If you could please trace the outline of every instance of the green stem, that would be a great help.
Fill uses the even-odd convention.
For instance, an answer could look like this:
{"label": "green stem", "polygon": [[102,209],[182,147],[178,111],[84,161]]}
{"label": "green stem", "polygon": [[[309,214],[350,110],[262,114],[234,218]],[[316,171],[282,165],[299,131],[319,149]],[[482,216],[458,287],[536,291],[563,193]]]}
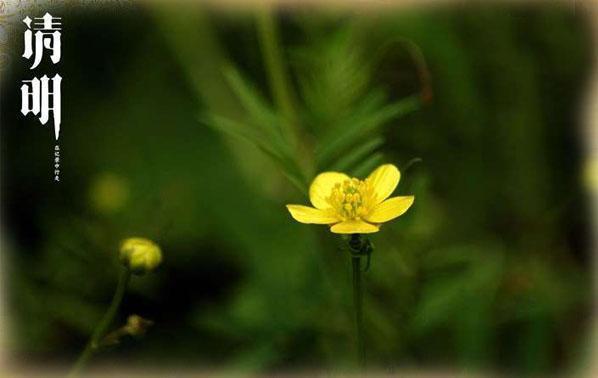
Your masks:
{"label": "green stem", "polygon": [[294,138],[297,119],[289,80],[283,63],[283,59],[278,36],[278,30],[270,9],[265,9],[259,13],[258,24],[259,39],[271,90],[276,104],[286,119],[288,137]]}
{"label": "green stem", "polygon": [[282,117],[281,132],[288,144],[290,153],[294,163],[301,174],[301,181],[307,186],[306,178],[313,174],[314,163],[312,153],[312,148],[302,132],[289,73],[285,65],[276,21],[271,8],[265,7],[258,15],[257,21],[258,37],[268,79],[269,86],[276,105]]}
{"label": "green stem", "polygon": [[103,317],[96,327],[87,345],[80,355],[73,367],[68,377],[76,377],[85,366],[92,356],[98,349],[100,342],[107,332],[115,317],[122,301],[129,281],[131,276],[131,271],[125,267],[121,272],[117,286],[111,304]]}
{"label": "green stem", "polygon": [[283,54],[281,50],[278,30],[275,18],[272,13],[271,9],[266,7],[258,14],[257,24],[259,41],[264,61],[269,84],[275,103],[281,114],[283,119],[282,126],[282,132],[290,147],[291,152],[302,174],[311,170],[311,163],[309,155],[305,153],[307,147],[304,145],[306,141],[302,140],[302,136],[290,79],[284,63]]}
{"label": "green stem", "polygon": [[361,257],[354,255],[352,257],[353,285],[353,295],[355,316],[356,328],[357,347],[358,359],[360,368],[364,368],[366,360],[365,357],[365,348],[363,330],[363,305],[362,290],[361,267]]}

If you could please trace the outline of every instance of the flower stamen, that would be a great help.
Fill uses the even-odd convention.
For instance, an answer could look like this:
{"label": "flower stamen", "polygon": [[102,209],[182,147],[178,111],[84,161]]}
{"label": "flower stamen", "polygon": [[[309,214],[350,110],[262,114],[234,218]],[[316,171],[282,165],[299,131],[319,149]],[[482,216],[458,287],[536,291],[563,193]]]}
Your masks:
{"label": "flower stamen", "polygon": [[344,220],[358,220],[362,217],[367,214],[368,210],[369,197],[371,196],[370,184],[365,180],[360,180],[356,178],[347,179],[340,183],[335,184],[328,199],[331,207],[335,209],[343,221]]}

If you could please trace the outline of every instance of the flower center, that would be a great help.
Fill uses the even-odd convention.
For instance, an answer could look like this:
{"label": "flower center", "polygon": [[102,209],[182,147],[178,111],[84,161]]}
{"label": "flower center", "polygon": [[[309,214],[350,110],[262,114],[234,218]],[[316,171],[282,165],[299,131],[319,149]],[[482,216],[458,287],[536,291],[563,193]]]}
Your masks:
{"label": "flower center", "polygon": [[337,212],[343,220],[358,220],[368,212],[368,204],[371,192],[371,187],[367,180],[360,180],[355,178],[345,180],[341,183],[335,184],[328,199],[329,203]]}

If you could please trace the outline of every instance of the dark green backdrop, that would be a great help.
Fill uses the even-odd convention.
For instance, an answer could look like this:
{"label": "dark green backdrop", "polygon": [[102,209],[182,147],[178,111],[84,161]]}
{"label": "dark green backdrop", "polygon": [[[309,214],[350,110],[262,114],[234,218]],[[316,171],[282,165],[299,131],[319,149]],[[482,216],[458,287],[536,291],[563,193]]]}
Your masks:
{"label": "dark green backdrop", "polygon": [[[440,367],[531,373],[583,368],[592,296],[588,245],[588,211],[579,176],[581,158],[579,109],[591,63],[592,48],[586,17],[569,6],[478,5],[381,12],[298,9],[279,12],[223,13],[190,5],[156,7],[114,6],[102,9],[52,9],[63,18],[63,56],[60,65],[39,67],[63,75],[62,183],[52,183],[52,129],[20,115],[19,81],[31,75],[21,53],[20,35],[14,42],[14,57],[2,89],[2,205],[5,239],[2,256],[10,322],[10,354],[15,361],[44,367],[72,363],[109,302],[118,275],[117,248],[120,239],[139,234],[161,244],[165,260],[156,274],[134,278],[119,318],[119,324],[132,312],[153,320],[156,324],[140,339],[126,339],[92,361],[98,365],[115,360],[127,367],[213,368],[261,372],[352,368],[354,357],[349,256],[337,238],[323,227],[294,223],[283,205],[308,201],[302,192],[315,172],[335,168],[362,175],[381,162],[392,162],[404,171],[397,193],[416,195],[413,209],[372,237],[376,249],[366,276],[365,323],[369,365],[391,372]],[[276,96],[271,84],[278,65],[282,65],[288,96]],[[282,59],[266,56],[270,42]]]}

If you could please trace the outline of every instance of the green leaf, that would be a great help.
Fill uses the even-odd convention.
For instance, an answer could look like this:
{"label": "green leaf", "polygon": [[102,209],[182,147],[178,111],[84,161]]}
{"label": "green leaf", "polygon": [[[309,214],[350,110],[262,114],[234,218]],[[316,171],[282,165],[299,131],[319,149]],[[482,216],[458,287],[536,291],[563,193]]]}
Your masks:
{"label": "green leaf", "polygon": [[284,156],[279,156],[270,152],[269,150],[262,148],[262,146],[258,146],[261,150],[273,160],[281,169],[284,175],[302,194],[307,195],[307,182],[303,174],[300,169],[295,162],[291,159]]}
{"label": "green leaf", "polygon": [[356,41],[359,37],[359,33],[354,30],[354,25],[349,24],[333,33],[325,32],[311,39],[309,45],[294,49],[291,54],[291,59],[300,79],[298,82],[302,97],[311,116],[320,127],[313,131],[317,132],[354,113],[356,103],[367,94],[372,76],[371,67],[364,58],[363,49]]}
{"label": "green leaf", "polygon": [[342,133],[338,133],[322,141],[320,145],[320,149],[316,152],[316,158],[319,166],[325,166],[344,150],[349,148],[361,140],[368,133],[373,131],[385,123],[395,118],[401,117],[414,111],[419,108],[420,104],[419,96],[411,96],[393,104],[388,105],[364,119],[361,119],[351,124],[347,124]]}
{"label": "green leaf", "polygon": [[226,66],[223,70],[223,74],[228,83],[246,111],[248,112],[254,122],[253,124],[270,136],[276,136],[280,137],[280,123],[275,113],[263,98],[256,88],[252,87],[242,76],[239,71],[232,66]]}
{"label": "green leaf", "polygon": [[[240,123],[229,118],[213,114],[208,114],[198,116],[198,121],[203,124],[213,128],[218,131],[223,132],[232,136],[235,137],[246,140],[256,145],[260,145],[263,138],[253,129],[247,124]],[[274,152],[274,148],[267,148]]]}
{"label": "green leaf", "polygon": [[375,153],[365,160],[354,169],[350,173],[355,177],[365,177],[379,165],[384,161],[384,155],[381,153]]}
{"label": "green leaf", "polygon": [[265,142],[268,139],[262,137],[249,126],[221,116],[211,114],[207,116],[200,116],[199,121],[220,131],[241,139],[243,139],[253,144],[257,147],[278,165],[285,177],[303,193],[307,193],[307,182],[302,172],[293,159],[290,158],[286,150],[271,145]]}
{"label": "green leaf", "polygon": [[331,165],[330,170],[335,171],[339,171],[343,172],[348,171],[356,165],[374,152],[380,147],[384,144],[384,138],[380,137],[376,137],[359,146],[355,149],[346,154],[336,161],[335,163]]}

